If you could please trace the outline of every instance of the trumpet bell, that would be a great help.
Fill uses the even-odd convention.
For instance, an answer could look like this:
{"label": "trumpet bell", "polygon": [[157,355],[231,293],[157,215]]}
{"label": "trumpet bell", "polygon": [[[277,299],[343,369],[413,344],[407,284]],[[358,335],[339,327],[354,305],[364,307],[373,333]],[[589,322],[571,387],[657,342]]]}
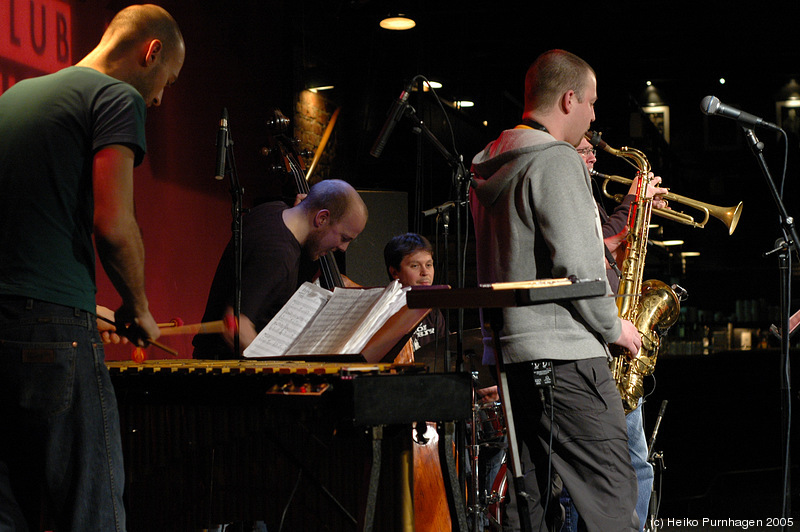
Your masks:
{"label": "trumpet bell", "polygon": [[743,207],[743,202],[739,202],[739,204],[733,207],[727,209],[718,216],[712,213],[716,217],[722,221],[729,229],[729,235],[732,235],[738,223]]}
{"label": "trumpet bell", "polygon": [[[711,215],[723,222],[729,228],[729,235],[732,235],[737,226],[743,207],[743,202],[731,207],[722,207],[703,202],[670,192],[664,195],[664,199],[697,209],[703,213],[704,219],[698,221],[692,216],[683,212],[665,208],[654,208],[653,213],[673,221],[694,227],[703,228]],[[609,182],[614,182],[629,185],[634,181],[625,177],[603,174],[591,169],[590,174],[603,180],[602,193],[620,203],[625,195],[621,194],[612,194],[607,189]]]}

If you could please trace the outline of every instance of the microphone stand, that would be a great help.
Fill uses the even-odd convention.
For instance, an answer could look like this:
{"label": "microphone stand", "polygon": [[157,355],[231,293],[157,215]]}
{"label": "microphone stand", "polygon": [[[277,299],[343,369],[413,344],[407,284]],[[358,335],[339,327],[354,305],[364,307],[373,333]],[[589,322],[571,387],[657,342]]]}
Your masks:
{"label": "microphone stand", "polygon": [[[467,172],[463,164],[463,159],[460,155],[456,157],[441,143],[417,114],[413,106],[407,105],[403,115],[413,121],[412,131],[416,134],[422,134],[436,149],[442,156],[453,171],[453,183],[456,193],[456,198],[454,204],[449,202],[428,211],[423,214],[433,211],[444,218],[445,232],[445,237],[449,239],[449,209],[455,207],[457,274],[456,284],[459,289],[464,287],[464,276],[462,264],[463,241],[462,228],[462,207],[467,208],[464,184],[469,182],[466,178]],[[456,338],[456,357],[455,372],[459,373],[464,371],[463,350],[463,322],[464,312],[463,308],[458,308],[458,322]],[[458,423],[457,428],[456,441],[459,446],[465,442],[466,430],[463,423]],[[457,522],[454,526],[454,530],[467,530],[466,515],[457,515]],[[450,341],[446,341],[444,361],[445,367],[449,372],[451,363],[448,347]],[[460,473],[464,472],[464,453],[459,453],[459,460],[458,469]],[[446,318],[446,327],[449,332],[449,312]],[[449,254],[447,244],[445,249],[446,259]],[[461,503],[457,503],[456,508],[460,509]],[[472,475],[478,475],[478,471],[473,471]],[[449,267],[445,272],[447,277]]]}
{"label": "microphone stand", "polygon": [[[463,275],[461,259],[462,249],[462,236],[461,231],[462,223],[461,216],[462,206],[466,206],[464,199],[463,184],[467,181],[465,177],[467,173],[461,157],[456,157],[448,151],[418,116],[413,106],[408,106],[404,115],[413,120],[415,124],[412,131],[417,134],[422,133],[440,153],[454,172],[453,180],[456,190],[456,224],[457,256],[458,260],[457,267],[457,288],[463,288]],[[456,371],[463,371],[463,348],[462,344],[463,324],[463,309],[459,309],[459,319],[457,339],[457,350]],[[450,368],[449,355],[445,353],[445,367]],[[440,207],[450,207],[447,203]]]}
{"label": "microphone stand", "polygon": [[229,127],[229,132],[227,136],[226,155],[226,170],[230,169],[230,191],[232,202],[231,210],[232,214],[231,230],[234,260],[234,302],[233,306],[236,328],[233,340],[234,344],[234,352],[237,358],[240,354],[240,337],[239,328],[242,292],[242,217],[243,209],[242,205],[243,191],[238,178],[232,146],[233,142]]}
{"label": "microphone stand", "polygon": [[[791,473],[790,448],[791,414],[790,340],[791,264],[791,252],[796,251],[799,241],[793,218],[787,212],[772,178],[763,155],[764,144],[758,140],[753,130],[743,126],[744,132],[753,153],[755,155],[780,214],[780,224],[784,237],[776,242],[776,248],[764,255],[778,254],[781,292],[780,296],[781,318],[781,396],[783,460],[782,468],[783,476],[782,507],[782,530],[787,530],[786,522],[791,513],[790,477]],[[781,130],[785,137],[785,132]]]}

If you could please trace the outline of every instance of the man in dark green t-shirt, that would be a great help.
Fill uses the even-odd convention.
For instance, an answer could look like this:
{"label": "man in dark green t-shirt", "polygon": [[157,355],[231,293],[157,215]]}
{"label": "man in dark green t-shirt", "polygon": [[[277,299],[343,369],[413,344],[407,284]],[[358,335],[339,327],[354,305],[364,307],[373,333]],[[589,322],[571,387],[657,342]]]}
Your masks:
{"label": "man in dark green t-shirt", "polygon": [[128,6],[114,17],[96,48],[76,65],[47,76],[21,81],[0,96],[0,257],[0,423],[7,437],[0,438],[0,529],[39,529],[42,521],[58,530],[105,531],[126,529],[122,497],[124,477],[116,402],[105,364],[96,318],[93,234],[101,263],[123,300],[116,321],[131,324],[131,335],[138,344],[159,337],[144,289],[144,249],[133,206],[133,167],[141,162],[146,149],[144,130],[146,107],[160,104],[164,88],[175,82],[183,64],[186,49],[179,28],[168,12],[154,5]]}

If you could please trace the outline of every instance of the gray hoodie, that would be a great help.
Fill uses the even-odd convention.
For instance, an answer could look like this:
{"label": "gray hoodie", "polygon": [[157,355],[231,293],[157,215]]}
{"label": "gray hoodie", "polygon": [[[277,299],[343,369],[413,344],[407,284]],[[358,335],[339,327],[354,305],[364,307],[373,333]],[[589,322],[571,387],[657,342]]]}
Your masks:
{"label": "gray hoodie", "polygon": [[[484,283],[559,278],[571,275],[590,280],[606,278],[601,227],[597,207],[592,195],[589,173],[574,147],[542,131],[524,128],[505,131],[472,160],[477,186],[471,189],[471,209],[475,223],[478,283]],[[505,309],[501,343],[506,364],[542,359],[571,360],[608,356],[607,343],[617,340],[622,331],[613,297],[589,299]]]}

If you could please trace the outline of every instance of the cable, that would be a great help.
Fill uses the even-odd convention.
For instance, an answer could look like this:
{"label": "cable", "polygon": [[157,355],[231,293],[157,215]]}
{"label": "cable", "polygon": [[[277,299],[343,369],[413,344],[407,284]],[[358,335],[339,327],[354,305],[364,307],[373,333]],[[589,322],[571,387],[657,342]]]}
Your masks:
{"label": "cable", "polygon": [[287,502],[285,506],[281,516],[281,520],[278,528],[278,532],[282,532],[285,518],[291,503],[295,495],[300,483],[302,475],[302,469],[299,469],[297,479]]}
{"label": "cable", "polygon": [[[546,482],[546,490],[544,494],[545,502],[542,518],[539,528],[545,523],[549,508],[550,501],[552,497],[552,463],[554,424],[554,404],[553,391],[552,386],[546,386],[548,392],[550,403],[550,424],[548,448],[548,462]],[[547,403],[544,396],[544,392],[540,387],[540,396],[543,406],[544,413],[547,413]]]}
{"label": "cable", "polygon": [[[788,505],[790,501],[789,489],[791,474],[790,442],[791,436],[792,402],[790,367],[790,356],[786,356],[782,370],[782,386],[785,396],[782,400],[785,410],[786,423],[784,436],[783,481],[781,508],[781,516],[786,518],[788,511]],[[784,158],[779,197],[783,201],[788,162],[788,137],[783,129],[780,129],[784,142]],[[786,283],[787,305],[791,304],[791,275],[787,275]],[[786,270],[792,272],[792,249],[788,248],[786,252]],[[790,330],[785,330],[781,333],[786,336],[786,341],[790,350]],[[800,248],[800,243],[793,242],[796,254]],[[792,236],[783,231],[787,241],[792,241]],[[782,529],[787,529],[784,525]]]}

